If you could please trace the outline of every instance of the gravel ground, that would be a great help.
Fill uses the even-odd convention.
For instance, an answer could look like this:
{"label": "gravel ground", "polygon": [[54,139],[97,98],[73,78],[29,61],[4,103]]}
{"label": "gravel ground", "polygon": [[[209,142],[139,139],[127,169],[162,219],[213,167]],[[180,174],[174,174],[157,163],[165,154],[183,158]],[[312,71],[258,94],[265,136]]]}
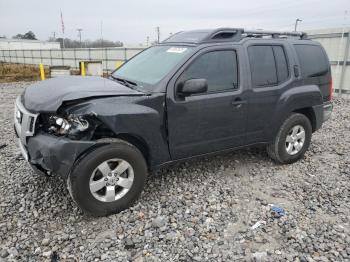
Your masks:
{"label": "gravel ground", "polygon": [[[263,149],[242,150],[219,156],[184,163],[151,175],[139,202],[133,207],[119,214],[97,219],[86,216],[73,204],[68,194],[65,181],[58,178],[47,178],[36,175],[19,156],[12,125],[14,99],[28,83],[0,84],[0,228],[0,261],[26,260],[31,261],[46,260],[113,261],[221,261],[244,260],[333,261],[350,260],[350,100],[334,100],[335,108],[332,119],[325,124],[323,128],[314,134],[311,146],[303,160],[291,165],[277,165],[270,160]],[[281,216],[271,212],[271,203],[285,209],[285,215]],[[251,227],[260,220],[260,226]]]}

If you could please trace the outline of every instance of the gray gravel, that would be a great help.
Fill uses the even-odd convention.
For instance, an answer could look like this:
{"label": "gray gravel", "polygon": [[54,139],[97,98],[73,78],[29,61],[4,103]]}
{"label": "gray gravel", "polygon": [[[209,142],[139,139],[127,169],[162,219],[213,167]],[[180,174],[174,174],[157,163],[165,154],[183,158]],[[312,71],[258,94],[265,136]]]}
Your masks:
{"label": "gray gravel", "polygon": [[[58,178],[47,178],[36,175],[18,154],[12,123],[14,99],[28,83],[0,84],[0,257],[0,261],[24,260],[35,261],[39,260],[120,261],[219,261],[242,260],[334,261],[349,260],[350,254],[350,100],[336,99],[333,117],[322,129],[314,134],[311,146],[304,159],[292,165],[277,165],[270,160],[263,149],[242,150],[220,156],[184,163],[151,175],[139,202],[133,207],[119,214],[97,219],[86,216],[73,204],[68,194],[65,181]],[[272,213],[270,203],[283,208],[286,213],[283,217]],[[251,228],[257,221],[262,221],[256,229]]]}

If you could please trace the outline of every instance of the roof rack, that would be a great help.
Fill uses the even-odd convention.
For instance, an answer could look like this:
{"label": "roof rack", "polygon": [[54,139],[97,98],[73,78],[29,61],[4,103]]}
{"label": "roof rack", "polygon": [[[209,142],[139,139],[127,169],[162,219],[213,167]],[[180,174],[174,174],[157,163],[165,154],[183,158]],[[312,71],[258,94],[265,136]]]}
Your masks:
{"label": "roof rack", "polygon": [[308,35],[304,32],[299,32],[295,31],[291,32],[285,31],[284,32],[278,31],[257,30],[243,30],[242,33],[246,34],[247,37],[255,37],[270,36],[273,38],[285,37],[290,36],[298,37],[301,39],[305,39],[307,36]]}
{"label": "roof rack", "polygon": [[254,30],[245,30],[242,28],[219,28],[221,29],[209,30],[204,30],[182,31],[177,33],[164,40],[163,43],[189,43],[194,44],[210,42],[237,42],[243,39],[248,37],[255,38],[265,38],[269,37],[274,38],[279,38],[296,37],[299,39],[307,39],[307,34],[303,32],[284,32],[276,31]]}

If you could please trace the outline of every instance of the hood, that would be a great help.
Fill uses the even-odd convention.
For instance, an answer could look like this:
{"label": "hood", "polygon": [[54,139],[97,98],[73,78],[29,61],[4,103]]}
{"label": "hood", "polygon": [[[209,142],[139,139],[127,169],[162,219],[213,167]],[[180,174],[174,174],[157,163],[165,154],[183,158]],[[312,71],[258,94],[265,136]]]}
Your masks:
{"label": "hood", "polygon": [[36,83],[27,87],[22,95],[22,102],[27,110],[35,113],[38,112],[56,112],[63,102],[86,98],[91,98],[111,96],[137,96],[144,95],[144,93],[131,89],[112,80],[100,77],[93,77],[69,76],[67,77],[58,77]]}

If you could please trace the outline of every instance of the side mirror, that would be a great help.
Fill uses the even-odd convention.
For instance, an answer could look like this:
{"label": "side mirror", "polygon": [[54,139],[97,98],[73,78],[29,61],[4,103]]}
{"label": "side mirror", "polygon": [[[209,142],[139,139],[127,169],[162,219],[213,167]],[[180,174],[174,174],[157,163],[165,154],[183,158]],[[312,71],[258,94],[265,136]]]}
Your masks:
{"label": "side mirror", "polygon": [[188,80],[183,83],[179,83],[177,90],[178,94],[182,95],[183,96],[187,96],[193,94],[203,93],[207,92],[208,88],[207,80],[205,79],[191,79],[189,80]]}

